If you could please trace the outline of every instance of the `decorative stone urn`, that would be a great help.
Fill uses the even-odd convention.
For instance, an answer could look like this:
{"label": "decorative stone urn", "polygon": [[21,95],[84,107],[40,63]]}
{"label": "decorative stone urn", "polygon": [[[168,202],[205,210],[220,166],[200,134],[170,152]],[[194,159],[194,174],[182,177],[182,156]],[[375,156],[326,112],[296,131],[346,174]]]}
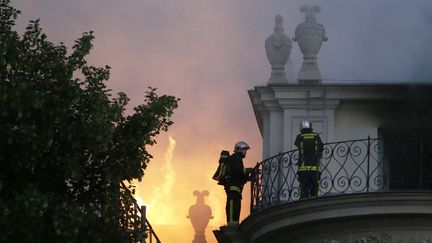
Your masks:
{"label": "decorative stone urn", "polygon": [[286,76],[284,70],[290,54],[291,53],[292,45],[290,38],[284,33],[283,24],[283,19],[281,15],[277,15],[275,18],[275,24],[274,33],[268,37],[265,41],[265,49],[267,57],[272,67],[271,76],[268,81],[268,84],[283,83],[287,83]]}
{"label": "decorative stone urn", "polygon": [[204,197],[209,195],[209,191],[204,191],[200,192],[194,190],[193,195],[197,196],[196,204],[192,205],[189,210],[189,215],[185,217],[189,218],[195,231],[195,235],[192,243],[207,243],[205,236],[205,230],[209,222],[209,220],[213,218],[211,208],[204,203]]}
{"label": "decorative stone urn", "polygon": [[302,24],[298,25],[295,31],[295,38],[292,39],[298,42],[300,49],[304,56],[303,64],[298,74],[298,79],[300,83],[311,84],[321,83],[321,75],[318,66],[317,59],[317,55],[322,45],[323,41],[327,41],[328,39],[325,34],[325,28],[320,24],[316,22],[315,15],[321,9],[317,6],[310,7],[306,5],[303,5],[300,10],[306,14],[306,20]]}

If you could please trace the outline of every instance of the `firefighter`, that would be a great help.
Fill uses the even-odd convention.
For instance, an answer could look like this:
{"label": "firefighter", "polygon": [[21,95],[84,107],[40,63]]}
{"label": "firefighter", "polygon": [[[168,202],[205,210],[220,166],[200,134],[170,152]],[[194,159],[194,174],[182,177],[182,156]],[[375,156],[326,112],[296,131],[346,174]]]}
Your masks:
{"label": "firefighter", "polygon": [[318,196],[320,167],[319,167],[323,149],[323,144],[319,135],[313,132],[312,126],[311,122],[307,120],[303,120],[300,124],[300,132],[297,136],[294,145],[299,149],[298,178],[300,185],[300,198],[306,198]]}
{"label": "firefighter", "polygon": [[240,211],[241,207],[242,191],[244,185],[247,181],[252,168],[244,168],[243,162],[243,158],[245,158],[248,149],[250,149],[249,145],[242,141],[238,141],[234,146],[234,153],[230,156],[229,165],[229,178],[226,183],[224,188],[227,195],[226,210],[227,226],[238,226],[239,224]]}

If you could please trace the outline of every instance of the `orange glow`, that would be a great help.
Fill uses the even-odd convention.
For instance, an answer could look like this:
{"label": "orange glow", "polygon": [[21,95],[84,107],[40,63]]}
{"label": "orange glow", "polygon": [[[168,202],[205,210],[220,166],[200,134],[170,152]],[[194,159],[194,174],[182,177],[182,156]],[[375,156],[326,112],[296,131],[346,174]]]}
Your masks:
{"label": "orange glow", "polygon": [[[147,217],[163,243],[187,243],[192,241],[195,232],[187,218],[189,207],[195,204],[194,190],[206,190],[210,193],[204,202],[211,207],[214,218],[210,220],[206,233],[207,242],[214,243],[215,239],[211,231],[225,224],[225,192],[212,178],[221,149],[232,151],[232,147],[238,140],[245,140],[251,147],[244,165],[251,167],[261,160],[261,139],[247,91],[257,84],[264,84],[268,77],[269,66],[263,53],[263,39],[273,29],[273,13],[269,13],[269,22],[265,29],[257,31],[255,24],[250,25],[244,16],[256,16],[254,7],[240,1],[166,1],[155,0],[147,1],[108,1],[103,6],[86,1],[70,4],[44,0],[37,1],[13,0],[13,4],[22,10],[21,30],[29,18],[41,18],[41,24],[51,40],[55,42],[64,41],[70,48],[83,31],[95,30],[94,47],[87,61],[94,66],[112,66],[111,73],[107,86],[115,93],[123,90],[130,98],[129,113],[134,105],[142,104],[147,86],[158,87],[158,94],[169,94],[181,98],[178,109],[174,110],[173,123],[169,130],[156,138],[158,144],[148,148],[154,157],[146,169],[142,182],[135,182],[137,202],[141,205],[147,205]],[[243,193],[242,219],[249,215],[249,183]]]}
{"label": "orange glow", "polygon": [[[223,147],[214,145],[214,148],[209,148],[207,154],[205,149],[199,149],[207,146],[203,144],[192,151],[198,156],[192,161],[188,160],[189,154],[178,153],[176,140],[173,135],[167,137],[160,137],[158,145],[152,151],[155,157],[151,162],[146,171],[146,175],[141,183],[136,183],[136,197],[138,201],[142,200],[147,207],[147,213],[148,219],[154,228],[157,234],[163,242],[192,242],[194,235],[194,230],[190,221],[186,218],[189,208],[196,202],[196,198],[193,194],[193,190],[208,190],[210,195],[205,198],[205,202],[212,210],[213,219],[210,219],[209,224],[206,230],[206,236],[207,242],[212,243],[217,241],[211,231],[219,228],[222,225],[226,224],[225,213],[225,204],[226,196],[222,186],[217,185],[216,181],[212,180],[211,178],[217,166],[217,161],[220,151]],[[242,211],[241,218],[243,219],[249,214],[250,190],[249,184],[246,184],[243,194]],[[158,154],[164,154],[163,160]],[[252,165],[245,163],[246,167]],[[196,151],[204,151],[202,154]],[[232,146],[225,146],[226,149]]]}
{"label": "orange glow", "polygon": [[[152,224],[175,224],[179,223],[171,216],[175,214],[174,205],[170,203],[173,199],[173,194],[174,184],[176,177],[172,165],[172,161],[173,153],[175,148],[176,142],[173,137],[169,137],[169,145],[168,149],[165,154],[164,163],[160,171],[161,174],[160,181],[161,184],[152,188],[152,195],[146,200],[143,201],[147,202],[147,214]],[[137,188],[137,194],[140,195],[141,189],[140,185]],[[142,196],[146,199],[148,197]]]}

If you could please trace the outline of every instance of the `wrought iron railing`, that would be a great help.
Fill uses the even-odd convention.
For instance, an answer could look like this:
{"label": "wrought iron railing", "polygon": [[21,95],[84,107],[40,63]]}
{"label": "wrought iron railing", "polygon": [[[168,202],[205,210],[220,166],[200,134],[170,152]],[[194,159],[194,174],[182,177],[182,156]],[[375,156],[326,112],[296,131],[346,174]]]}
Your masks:
{"label": "wrought iron railing", "polygon": [[145,243],[147,242],[152,243],[161,243],[153,228],[149,222],[146,217],[146,206],[139,206],[133,195],[126,185],[122,181],[121,185],[121,189],[125,192],[121,200],[122,206],[126,209],[127,217],[127,222],[126,222],[130,237],[134,242],[138,242]]}
{"label": "wrought iron railing", "polygon": [[[334,195],[383,191],[388,190],[388,180],[386,173],[383,143],[381,139],[375,139],[369,138],[367,139],[338,142],[325,144],[323,153],[320,163],[319,192],[318,197]],[[298,200],[300,199],[300,188],[297,175],[298,169],[298,162],[299,154],[297,149],[276,155],[257,164],[252,173],[251,192],[251,213],[274,206]]]}

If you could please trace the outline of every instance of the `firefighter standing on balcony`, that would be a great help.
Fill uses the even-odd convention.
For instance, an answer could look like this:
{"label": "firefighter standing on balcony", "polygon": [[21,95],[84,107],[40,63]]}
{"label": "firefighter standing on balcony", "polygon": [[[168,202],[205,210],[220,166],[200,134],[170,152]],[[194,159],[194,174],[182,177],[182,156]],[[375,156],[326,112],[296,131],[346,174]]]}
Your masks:
{"label": "firefighter standing on balcony", "polygon": [[318,196],[319,184],[319,176],[320,170],[319,165],[322,154],[323,148],[323,144],[319,135],[313,132],[312,126],[311,122],[307,120],[302,120],[300,126],[300,130],[301,134],[297,135],[294,145],[299,149],[298,178],[300,185],[300,198],[307,198],[311,197]]}
{"label": "firefighter standing on balcony", "polygon": [[234,153],[230,156],[229,163],[229,178],[226,183],[224,188],[227,195],[226,210],[227,222],[227,226],[237,226],[239,223],[243,185],[248,181],[249,175],[253,168],[244,168],[243,162],[243,158],[245,158],[248,149],[250,149],[249,145],[242,141],[240,141],[235,144],[234,149]]}

